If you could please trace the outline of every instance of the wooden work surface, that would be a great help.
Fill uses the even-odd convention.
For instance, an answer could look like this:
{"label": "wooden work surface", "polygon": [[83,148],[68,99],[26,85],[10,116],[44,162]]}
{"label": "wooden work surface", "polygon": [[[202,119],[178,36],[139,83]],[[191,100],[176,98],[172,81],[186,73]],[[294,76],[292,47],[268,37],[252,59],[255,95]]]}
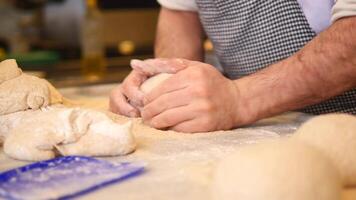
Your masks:
{"label": "wooden work surface", "polygon": [[[262,121],[252,126],[235,130],[196,134],[185,134],[155,130],[140,124],[139,119],[135,120],[134,132],[138,145],[138,149],[131,155],[121,157],[101,158],[115,162],[119,161],[140,162],[147,163],[146,172],[140,176],[120,184],[115,184],[105,188],[81,197],[81,199],[127,199],[125,200],[153,199],[157,200],[162,199],[210,199],[210,186],[212,172],[217,161],[242,146],[268,139],[287,136],[295,131],[300,124],[309,117],[299,113],[289,113],[276,117]],[[101,85],[97,86],[61,89],[61,91],[66,97],[80,102],[87,107],[107,109],[109,92],[115,85]],[[29,163],[14,160],[6,157],[1,149],[0,154],[0,171],[4,171],[27,164]],[[343,200],[356,200],[356,189],[344,189]],[[129,120],[118,116],[118,122]]]}

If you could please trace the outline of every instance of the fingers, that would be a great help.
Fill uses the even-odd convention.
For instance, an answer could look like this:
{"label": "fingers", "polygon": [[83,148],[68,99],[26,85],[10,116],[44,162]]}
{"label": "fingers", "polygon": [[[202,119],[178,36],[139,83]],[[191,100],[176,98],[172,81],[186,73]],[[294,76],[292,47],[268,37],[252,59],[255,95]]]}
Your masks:
{"label": "fingers", "polygon": [[142,112],[142,116],[145,121],[151,120],[154,117],[167,110],[172,109],[174,108],[188,105],[189,103],[190,98],[186,90],[182,89],[182,90],[173,91],[173,92],[166,93],[160,96],[152,102],[144,107]]}
{"label": "fingers", "polygon": [[187,68],[188,64],[190,61],[183,59],[173,59],[159,58],[157,59],[148,59],[143,61],[135,59],[131,61],[131,67],[136,70],[148,76],[152,76],[161,73],[176,73],[181,70]]}
{"label": "fingers", "polygon": [[131,117],[139,117],[140,115],[139,110],[134,107],[127,102],[127,98],[126,98],[121,90],[121,88],[122,87],[118,86],[111,92],[109,102],[109,110],[115,113],[120,114]]}
{"label": "fingers", "polygon": [[191,106],[180,106],[182,107],[178,107],[171,109],[167,110],[154,117],[149,121],[146,121],[146,123],[155,128],[160,129],[168,128],[169,127],[174,126],[183,122],[191,120],[195,117],[193,116],[191,110]]}
{"label": "fingers", "polygon": [[169,129],[177,132],[190,133],[198,133],[204,131],[202,130],[207,131],[206,128],[207,127],[202,126],[203,122],[202,124],[203,119],[198,118],[191,120],[189,120],[185,121],[174,126]]}
{"label": "fingers", "polygon": [[143,99],[144,95],[142,91],[140,89],[141,84],[147,79],[147,76],[137,71],[133,70],[125,79],[121,86],[121,91],[123,95],[129,99],[131,104],[137,106],[143,106]]}

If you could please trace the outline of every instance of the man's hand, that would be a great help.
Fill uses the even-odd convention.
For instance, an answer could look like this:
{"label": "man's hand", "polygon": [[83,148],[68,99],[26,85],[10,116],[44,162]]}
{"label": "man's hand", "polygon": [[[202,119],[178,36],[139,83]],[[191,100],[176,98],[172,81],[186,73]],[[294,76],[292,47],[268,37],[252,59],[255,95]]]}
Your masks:
{"label": "man's hand", "polygon": [[110,96],[109,107],[112,112],[131,117],[139,117],[141,112],[137,109],[143,106],[143,94],[140,90],[141,84],[148,78],[154,75],[161,73],[175,73],[180,70],[186,67],[185,60],[181,59],[149,59],[144,61],[136,60],[131,60],[131,65],[133,69],[131,73],[126,77],[122,84],[118,86],[111,92]]}
{"label": "man's hand", "polygon": [[[144,107],[142,112],[142,116],[145,122],[154,128],[163,129],[167,128],[181,132],[203,132],[217,130],[227,130],[233,128],[237,122],[236,116],[238,95],[238,91],[234,84],[234,82],[226,78],[217,70],[213,66],[199,62],[180,59],[180,61],[183,65],[177,73],[165,81],[165,84],[160,85],[144,97]],[[166,68],[172,66],[173,60],[165,59]],[[149,67],[137,69],[147,74]],[[156,59],[149,61],[153,64],[162,59]]]}
{"label": "man's hand", "polygon": [[139,117],[140,113],[137,107],[142,106],[143,93],[138,89],[142,83],[146,78],[144,75],[134,70],[132,70],[130,74],[126,77],[122,84],[117,86],[110,94],[109,107],[112,112],[123,115],[131,117]]}

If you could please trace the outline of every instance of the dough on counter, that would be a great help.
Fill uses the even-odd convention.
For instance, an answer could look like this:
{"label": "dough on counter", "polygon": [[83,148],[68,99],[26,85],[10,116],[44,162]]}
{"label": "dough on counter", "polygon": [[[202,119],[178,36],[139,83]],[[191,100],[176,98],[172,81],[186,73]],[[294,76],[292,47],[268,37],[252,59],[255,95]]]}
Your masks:
{"label": "dough on counter", "polygon": [[56,89],[52,86],[46,80],[35,77],[29,75],[23,74],[13,79],[8,80],[0,84],[0,115],[2,115],[20,111],[24,111],[29,109],[33,109],[35,110],[52,104],[61,103],[62,101],[62,97]]}
{"label": "dough on counter", "polygon": [[13,59],[8,59],[10,60],[5,60],[1,62],[0,63],[0,84],[6,81],[17,77],[21,75],[22,73],[21,69],[19,68],[18,67],[16,61]]}
{"label": "dough on counter", "polygon": [[167,79],[171,77],[173,74],[164,73],[160,73],[160,74],[154,76],[148,79],[142,84],[140,88],[142,92],[144,92],[146,94],[153,90],[156,87]]}
{"label": "dough on counter", "polygon": [[5,135],[4,152],[10,157],[21,160],[34,161],[44,160],[54,158],[56,154],[65,155],[102,156],[124,155],[134,151],[136,146],[134,138],[131,132],[131,122],[121,125],[116,123],[103,113],[93,110],[77,108],[63,108],[49,107],[45,110],[29,111],[14,113],[7,116],[7,123],[3,120],[0,124],[0,129],[11,129],[7,135]]}
{"label": "dough on counter", "polygon": [[15,60],[6,60],[0,63],[0,115],[3,115],[26,110],[31,109],[35,110],[49,105],[61,103],[63,102],[63,97],[47,80],[24,74],[22,74],[21,70],[17,65]]}
{"label": "dough on counter", "polygon": [[219,163],[215,172],[212,187],[213,195],[213,199],[220,200],[220,199],[229,200],[243,199],[244,200],[302,200],[337,200],[341,198],[341,187],[340,178],[337,170],[331,162],[323,154],[312,147],[298,141],[283,140],[281,141],[276,141],[242,147],[236,152]]}
{"label": "dough on counter", "polygon": [[356,117],[348,114],[328,114],[315,117],[305,123],[298,129],[293,137],[301,140],[317,148],[332,160],[340,172],[344,185],[351,186],[355,186],[356,184]]}

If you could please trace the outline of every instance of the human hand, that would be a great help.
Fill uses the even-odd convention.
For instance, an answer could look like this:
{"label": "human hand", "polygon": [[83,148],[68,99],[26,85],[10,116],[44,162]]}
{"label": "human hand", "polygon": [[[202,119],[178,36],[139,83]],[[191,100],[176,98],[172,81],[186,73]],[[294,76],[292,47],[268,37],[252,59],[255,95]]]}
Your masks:
{"label": "human hand", "polygon": [[144,61],[136,60],[131,60],[131,66],[133,69],[129,75],[125,79],[122,84],[118,86],[111,92],[110,96],[109,107],[112,112],[120,114],[131,117],[140,117],[140,112],[138,108],[143,106],[142,100],[144,95],[140,89],[141,84],[150,77],[160,73],[175,73],[180,70],[186,68],[185,60],[179,59],[148,59]]}
{"label": "human hand", "polygon": [[[144,107],[141,114],[145,122],[154,128],[163,129],[167,128],[173,130],[181,132],[202,132],[218,130],[225,130],[233,128],[237,124],[236,114],[238,107],[238,100],[239,92],[233,81],[226,78],[217,70],[213,66],[199,62],[183,60],[185,67],[180,70],[170,78],[165,81],[165,83],[158,86],[149,93],[144,96]],[[145,71],[146,68],[140,68],[136,70]],[[151,64],[154,64],[155,60],[150,60]],[[167,59],[166,64],[171,63]]]}

